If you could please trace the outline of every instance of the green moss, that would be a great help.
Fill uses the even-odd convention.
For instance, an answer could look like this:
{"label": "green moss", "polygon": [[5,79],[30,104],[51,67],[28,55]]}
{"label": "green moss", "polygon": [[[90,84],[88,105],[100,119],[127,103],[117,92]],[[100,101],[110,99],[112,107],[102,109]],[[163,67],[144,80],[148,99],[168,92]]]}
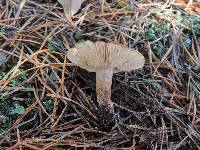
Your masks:
{"label": "green moss", "polygon": [[[10,81],[9,86],[12,87],[18,87],[22,82],[28,78],[28,73],[23,70],[24,69],[20,69],[19,68],[18,73],[20,73],[20,75]],[[6,76],[7,72],[1,72],[0,75],[0,80],[1,80]]]}
{"label": "green moss", "polygon": [[4,119],[1,129],[5,131],[11,128],[12,126],[12,118],[8,117],[5,119]]}
{"label": "green moss", "polygon": [[[152,27],[146,30],[145,33],[145,39],[150,42],[152,42],[161,37],[162,37],[170,32],[169,26],[167,25],[162,25],[158,27]],[[156,42],[151,45],[153,53],[160,59],[162,58],[165,53],[165,51],[166,51],[164,46],[162,42],[161,41],[157,41],[159,42]]]}
{"label": "green moss", "polygon": [[183,43],[184,44],[186,48],[190,48],[192,44],[191,36],[187,33],[185,35],[184,33],[182,37]]}
{"label": "green moss", "polygon": [[157,58],[161,59],[164,55],[166,51],[162,43],[160,42],[157,43],[159,44],[154,44],[152,48],[153,53],[157,56]]}
{"label": "green moss", "polygon": [[183,22],[184,25],[193,30],[196,35],[196,36],[200,36],[200,16],[190,15],[190,16],[184,19]]}
{"label": "green moss", "polygon": [[59,49],[59,45],[62,45],[62,41],[58,40],[50,40],[49,42],[48,40],[47,47],[47,48],[53,52],[57,52]]}
{"label": "green moss", "polygon": [[1,80],[5,77],[6,73],[4,72],[0,72],[0,80]]}
{"label": "green moss", "polygon": [[54,105],[54,103],[52,99],[47,99],[47,100],[43,102],[44,106],[48,113],[51,112],[52,112]]}
{"label": "green moss", "polygon": [[168,26],[166,25],[162,25],[158,27],[152,27],[146,30],[145,33],[145,38],[146,40],[151,42],[162,36],[166,35],[170,31]]}
{"label": "green moss", "polygon": [[152,41],[156,40],[156,34],[154,29],[151,28],[149,29],[145,32],[145,39],[148,41]]}
{"label": "green moss", "polygon": [[179,10],[176,15],[176,22],[177,28],[178,26],[181,30],[181,28],[185,28],[193,30],[196,36],[200,36],[200,16],[194,15],[195,14],[187,15],[189,16],[182,14]]}
{"label": "green moss", "polygon": [[15,104],[13,111],[12,109],[12,114],[16,114],[19,115],[23,114],[25,110],[24,107],[18,104]]}

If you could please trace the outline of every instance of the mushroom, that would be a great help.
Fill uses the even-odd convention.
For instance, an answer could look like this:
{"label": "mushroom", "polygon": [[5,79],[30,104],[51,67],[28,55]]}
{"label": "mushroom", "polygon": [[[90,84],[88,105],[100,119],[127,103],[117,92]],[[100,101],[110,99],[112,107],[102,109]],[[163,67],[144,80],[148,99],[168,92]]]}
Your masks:
{"label": "mushroom", "polygon": [[70,61],[76,65],[90,72],[96,72],[96,87],[97,101],[100,106],[103,106],[109,110],[109,112],[113,113],[114,112],[114,108],[113,103],[111,100],[111,92],[112,78],[114,73],[116,73],[124,71],[130,71],[141,68],[143,67],[145,60],[142,54],[135,50],[128,48],[124,46],[111,43],[107,43],[100,41],[94,42],[96,43],[89,41],[84,41],[86,42],[76,44],[74,48],[69,49],[67,56]]}

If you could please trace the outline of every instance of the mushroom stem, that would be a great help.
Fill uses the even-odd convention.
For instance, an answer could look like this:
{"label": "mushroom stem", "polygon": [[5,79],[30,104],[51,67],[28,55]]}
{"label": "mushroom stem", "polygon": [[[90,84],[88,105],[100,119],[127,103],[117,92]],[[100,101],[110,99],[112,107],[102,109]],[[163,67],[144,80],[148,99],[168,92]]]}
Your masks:
{"label": "mushroom stem", "polygon": [[112,80],[113,72],[111,68],[103,68],[96,71],[96,89],[97,97],[97,101],[101,107],[102,105],[108,107],[109,110],[112,114],[114,111],[114,109],[113,104],[111,100],[111,90]]}

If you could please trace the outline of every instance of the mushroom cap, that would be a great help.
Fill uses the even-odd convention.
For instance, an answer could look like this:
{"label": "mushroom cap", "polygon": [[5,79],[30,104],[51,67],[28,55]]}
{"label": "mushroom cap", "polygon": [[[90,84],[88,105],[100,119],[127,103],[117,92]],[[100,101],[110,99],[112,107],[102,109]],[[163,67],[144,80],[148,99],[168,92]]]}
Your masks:
{"label": "mushroom cap", "polygon": [[100,41],[94,42],[96,43],[89,41],[84,41],[86,42],[76,44],[74,48],[69,49],[67,56],[70,61],[78,66],[91,72],[95,72],[99,69],[106,68],[110,68],[115,73],[123,71],[131,71],[137,69],[142,68],[145,62],[144,56],[136,50],[128,48],[124,46],[116,44],[111,43],[107,43]]}

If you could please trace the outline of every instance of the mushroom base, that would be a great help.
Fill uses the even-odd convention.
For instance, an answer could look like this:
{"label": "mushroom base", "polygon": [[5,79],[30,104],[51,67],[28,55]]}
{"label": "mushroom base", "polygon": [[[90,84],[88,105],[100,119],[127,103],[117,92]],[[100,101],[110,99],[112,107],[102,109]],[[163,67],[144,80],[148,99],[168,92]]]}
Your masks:
{"label": "mushroom base", "polygon": [[107,105],[105,106],[106,105],[102,105],[98,107],[96,116],[97,118],[97,123],[96,121],[98,128],[99,128],[103,130],[104,131],[110,131],[114,125],[115,123],[115,116],[113,112],[111,112]]}

